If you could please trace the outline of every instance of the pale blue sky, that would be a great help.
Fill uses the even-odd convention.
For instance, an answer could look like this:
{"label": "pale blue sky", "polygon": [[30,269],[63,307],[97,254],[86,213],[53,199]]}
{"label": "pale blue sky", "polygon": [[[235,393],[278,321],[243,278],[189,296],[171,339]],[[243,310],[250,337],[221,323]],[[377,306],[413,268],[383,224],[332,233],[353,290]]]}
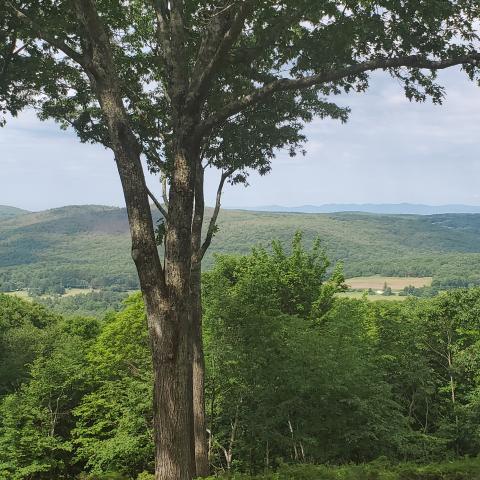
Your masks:
{"label": "pale blue sky", "polygon": [[[447,90],[447,97],[443,106],[410,103],[404,97],[400,85],[384,74],[376,74],[368,93],[338,97],[338,103],[352,107],[351,120],[345,125],[327,120],[316,120],[305,128],[309,139],[306,156],[292,159],[282,151],[274,162],[273,171],[266,177],[251,176],[249,188],[227,186],[223,206],[251,206],[277,204],[289,206],[331,203],[397,203],[402,202],[436,204],[458,203],[480,205],[480,87],[473,85],[458,69],[441,73],[440,77]],[[54,123],[38,121],[32,112],[26,112],[0,130],[0,204],[16,206],[32,210],[38,210],[72,204],[94,204],[123,205],[122,193],[111,153],[98,146],[80,144],[73,133],[60,131]],[[213,204],[216,175],[212,172],[207,175],[207,204]]]}

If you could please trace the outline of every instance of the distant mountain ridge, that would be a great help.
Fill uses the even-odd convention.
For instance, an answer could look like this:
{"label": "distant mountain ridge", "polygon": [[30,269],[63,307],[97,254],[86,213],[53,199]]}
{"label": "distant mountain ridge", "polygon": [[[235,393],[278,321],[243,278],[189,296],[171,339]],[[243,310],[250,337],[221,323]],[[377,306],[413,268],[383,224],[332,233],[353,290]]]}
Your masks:
{"label": "distant mountain ridge", "polygon": [[238,209],[252,211],[277,212],[286,213],[329,213],[352,212],[387,214],[401,214],[428,215],[454,213],[480,213],[480,206],[458,204],[434,205],[405,203],[391,204],[375,204],[371,203],[359,204],[333,204],[291,206],[272,205],[248,207],[231,207],[231,209]]}

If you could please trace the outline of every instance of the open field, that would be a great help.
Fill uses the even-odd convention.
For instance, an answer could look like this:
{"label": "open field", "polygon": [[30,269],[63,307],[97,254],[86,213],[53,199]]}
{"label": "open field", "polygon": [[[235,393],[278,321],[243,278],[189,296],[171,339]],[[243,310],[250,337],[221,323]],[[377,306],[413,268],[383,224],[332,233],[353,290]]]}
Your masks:
{"label": "open field", "polygon": [[69,288],[65,290],[65,292],[64,297],[73,296],[92,293],[100,290],[96,289],[90,288]]}
{"label": "open field", "polygon": [[[393,295],[385,296],[379,294],[375,295],[366,295],[367,300],[372,301],[403,301],[411,297],[405,296]],[[336,295],[341,298],[358,299],[362,299],[365,293],[362,292],[343,292]]]}
{"label": "open field", "polygon": [[23,299],[29,299],[29,294],[27,290],[16,290],[18,291],[6,292],[1,292],[7,295],[9,295],[16,296]]}
{"label": "open field", "polygon": [[347,279],[346,284],[352,289],[361,289],[366,290],[370,289],[375,290],[383,290],[385,283],[394,291],[399,291],[408,286],[412,286],[419,288],[426,286],[430,286],[432,282],[432,277],[405,277],[379,276],[374,276],[356,277]]}
{"label": "open field", "polygon": [[[87,288],[66,288],[64,295],[55,295],[61,297],[70,297],[80,295],[84,295],[100,291],[99,289]],[[7,292],[3,292],[9,295],[13,295],[27,300],[30,296],[28,290],[16,290],[18,291]],[[46,295],[40,295],[41,298],[48,298],[54,295],[45,294]]]}

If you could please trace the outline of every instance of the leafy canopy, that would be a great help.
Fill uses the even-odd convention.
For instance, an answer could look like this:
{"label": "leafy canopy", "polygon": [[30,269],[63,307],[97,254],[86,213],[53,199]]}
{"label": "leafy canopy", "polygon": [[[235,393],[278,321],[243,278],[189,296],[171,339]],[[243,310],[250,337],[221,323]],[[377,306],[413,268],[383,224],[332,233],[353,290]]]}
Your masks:
{"label": "leafy canopy", "polygon": [[[403,83],[407,98],[422,101],[429,97],[435,102],[441,102],[443,90],[436,82],[436,70],[461,64],[471,79],[478,78],[478,29],[479,5],[477,0],[373,1],[291,0],[232,3],[226,0],[173,2],[132,0],[127,2],[101,0],[95,3],[101,20],[111,38],[116,71],[119,77],[121,92],[130,122],[153,171],[171,172],[175,124],[183,113],[194,115],[206,165],[239,172],[231,181],[246,181],[248,167],[267,173],[276,148],[289,147],[293,154],[305,140],[301,132],[304,123],[316,116],[346,119],[349,111],[332,103],[330,97],[343,91],[364,91],[368,86],[368,72],[381,68]],[[18,0],[2,4],[0,30],[0,109],[15,114],[27,104],[34,102],[41,118],[54,118],[65,128],[72,127],[82,140],[110,145],[101,108],[92,89],[92,79],[86,63],[90,47],[77,15],[74,1],[58,2],[43,0],[24,2]],[[175,102],[180,96],[185,99],[182,108]]]}

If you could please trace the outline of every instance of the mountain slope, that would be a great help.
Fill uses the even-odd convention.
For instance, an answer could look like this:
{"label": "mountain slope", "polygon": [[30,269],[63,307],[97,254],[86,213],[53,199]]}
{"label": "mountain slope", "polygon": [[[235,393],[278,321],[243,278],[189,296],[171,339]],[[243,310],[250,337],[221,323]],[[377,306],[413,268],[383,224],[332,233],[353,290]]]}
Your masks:
{"label": "mountain slope", "polygon": [[[347,275],[434,275],[434,281],[446,284],[459,284],[480,283],[480,214],[404,215],[380,215],[361,213],[307,214],[260,212],[225,210],[220,215],[219,231],[205,260],[205,269],[211,265],[215,253],[246,253],[256,244],[268,246],[273,238],[288,244],[296,230],[303,230],[307,245],[318,235],[321,239],[330,259],[343,261]],[[125,209],[109,207],[89,205],[68,207],[33,213],[26,213],[0,220],[0,281],[2,289],[30,288],[42,291],[61,286],[115,287],[119,289],[137,288],[137,280],[130,254],[130,240]]]}
{"label": "mountain slope", "polygon": [[8,219],[19,216],[30,212],[27,211],[19,208],[3,205],[0,205],[0,221]]}

